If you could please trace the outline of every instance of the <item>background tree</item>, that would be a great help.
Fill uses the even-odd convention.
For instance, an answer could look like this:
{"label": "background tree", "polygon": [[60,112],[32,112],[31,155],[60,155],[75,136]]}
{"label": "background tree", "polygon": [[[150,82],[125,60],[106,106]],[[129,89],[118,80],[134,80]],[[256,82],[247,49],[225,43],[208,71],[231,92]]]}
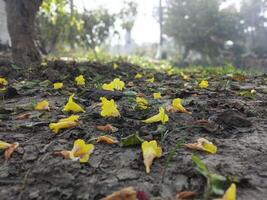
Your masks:
{"label": "background tree", "polygon": [[169,36],[173,38],[177,44],[184,47],[183,59],[187,58],[189,51],[193,50],[199,52],[207,63],[216,63],[225,50],[225,45],[227,41],[232,41],[234,45],[242,45],[243,34],[243,30],[240,23],[240,15],[234,9],[220,10],[220,1],[216,0],[170,0],[168,4],[168,8],[166,19],[164,23],[164,32]]}
{"label": "background tree", "polygon": [[95,10],[89,11],[85,10],[82,17],[83,21],[83,28],[82,39],[83,43],[87,49],[89,48],[93,50],[98,46],[104,43],[109,36],[112,28],[114,27],[114,22],[115,24],[116,17],[114,14],[110,14],[107,9],[100,8]]}
{"label": "background tree", "polygon": [[121,21],[121,26],[126,32],[126,45],[130,45],[131,43],[131,35],[132,29],[134,25],[136,18],[137,14],[137,10],[138,6],[136,2],[131,0],[129,1],[124,1],[124,5],[119,14],[119,17]]}
{"label": "background tree", "polygon": [[38,27],[39,39],[41,43],[42,51],[45,53],[55,52],[56,48],[62,48],[67,45],[70,45],[71,48],[75,48],[73,47],[81,42],[79,39],[82,32],[83,26],[82,16],[78,13],[77,9],[73,6],[72,1],[66,0],[45,0],[42,5],[37,19],[38,21]]}
{"label": "background tree", "polygon": [[243,0],[241,6],[241,13],[243,20],[243,21],[245,28],[246,41],[247,46],[246,46],[249,53],[253,53],[260,57],[267,57],[267,25],[266,27],[267,21],[266,15],[267,7],[267,1],[263,0]]}
{"label": "background tree", "polygon": [[22,66],[26,66],[31,65],[36,63],[40,63],[41,57],[37,47],[36,47],[35,27],[35,18],[41,4],[43,0],[6,0],[6,9],[8,26],[8,30],[11,38],[12,52],[13,59],[15,63]]}

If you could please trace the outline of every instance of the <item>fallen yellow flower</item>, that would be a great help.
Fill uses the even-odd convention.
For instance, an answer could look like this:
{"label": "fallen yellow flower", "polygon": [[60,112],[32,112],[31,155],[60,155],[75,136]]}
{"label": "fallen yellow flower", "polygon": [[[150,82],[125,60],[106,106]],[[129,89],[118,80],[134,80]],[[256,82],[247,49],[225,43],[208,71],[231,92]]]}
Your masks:
{"label": "fallen yellow flower", "polygon": [[199,83],[199,87],[203,89],[203,88],[207,88],[209,85],[208,81],[204,80],[203,80]]}
{"label": "fallen yellow flower", "polygon": [[172,104],[172,108],[174,108],[174,110],[184,113],[188,113],[191,114],[191,112],[189,112],[183,107],[182,103],[182,99],[178,98],[174,99],[173,98]]}
{"label": "fallen yellow flower", "polygon": [[5,154],[5,159],[8,160],[11,156],[14,151],[19,145],[19,143],[17,142],[13,143],[13,144],[5,142],[0,140],[0,149],[5,151],[4,156]]}
{"label": "fallen yellow flower", "polygon": [[117,90],[121,90],[125,87],[125,83],[118,78],[115,78],[113,81],[114,89]]}
{"label": "fallen yellow flower", "polygon": [[157,158],[161,157],[162,153],[162,150],[160,146],[158,146],[157,141],[153,140],[149,142],[147,141],[145,141],[143,142],[141,147],[142,149],[144,164],[146,169],[146,173],[150,173],[150,168],[154,159]]}
{"label": "fallen yellow flower", "polygon": [[167,114],[165,112],[164,108],[162,107],[159,108],[159,112],[158,114],[151,117],[143,121],[143,122],[148,123],[160,122],[161,121],[164,125],[167,121],[168,123],[169,118]]}
{"label": "fallen yellow flower", "polygon": [[69,98],[67,103],[64,107],[63,111],[69,112],[70,111],[71,111],[75,113],[81,112],[85,112],[85,110],[79,105],[73,101],[74,94],[72,94]]}
{"label": "fallen yellow flower", "polygon": [[88,161],[90,157],[90,156],[94,149],[94,145],[92,144],[86,144],[84,140],[80,139],[76,139],[78,140],[75,140],[73,148],[71,151],[67,151],[65,150],[60,152],[60,154],[64,156],[66,158],[73,159],[71,160],[75,161],[79,160],[81,162],[79,163],[84,163]]}
{"label": "fallen yellow flower", "polygon": [[113,69],[116,70],[119,66],[117,63],[113,63]]}
{"label": "fallen yellow flower", "polygon": [[102,85],[102,89],[112,91],[117,90],[121,90],[125,87],[125,83],[118,78],[115,78],[113,81],[108,84],[104,84]]}
{"label": "fallen yellow flower", "polygon": [[102,109],[101,113],[100,113],[102,117],[116,117],[120,116],[120,114],[117,108],[117,106],[113,99],[109,100],[108,100],[104,97],[102,97],[100,98],[101,102],[101,109]]}
{"label": "fallen yellow flower", "polygon": [[85,85],[85,80],[83,75],[80,75],[75,78],[76,85],[80,86],[81,85]]}
{"label": "fallen yellow flower", "polygon": [[42,101],[37,103],[35,107],[35,110],[41,110],[39,111],[44,110],[50,111],[48,110],[50,110],[49,103],[48,101],[44,100]]}
{"label": "fallen yellow flower", "polygon": [[229,187],[224,195],[222,200],[236,200],[236,186],[233,182],[230,187]]}
{"label": "fallen yellow flower", "polygon": [[140,109],[144,110],[148,108],[148,101],[144,98],[140,97],[136,97],[136,99],[135,99],[137,104]]}
{"label": "fallen yellow flower", "polygon": [[206,152],[214,154],[217,152],[217,147],[211,142],[204,138],[199,138],[197,141],[197,143],[193,143],[185,144],[185,148],[186,147],[190,149],[197,150],[207,151]]}
{"label": "fallen yellow flower", "polygon": [[102,87],[103,90],[114,91],[114,87],[112,83],[108,83],[110,84],[103,84]]}
{"label": "fallen yellow flower", "polygon": [[0,89],[3,90],[5,89],[5,87],[8,83],[8,82],[5,78],[1,78],[0,76]]}
{"label": "fallen yellow flower", "polygon": [[60,119],[57,123],[51,123],[49,124],[49,128],[55,133],[57,134],[61,129],[72,128],[77,126],[78,125],[78,121],[79,117],[78,115],[73,115],[67,118]]}
{"label": "fallen yellow flower", "polygon": [[146,80],[146,82],[153,83],[154,83],[155,80],[153,76],[152,78]]}
{"label": "fallen yellow flower", "polygon": [[57,82],[53,84],[53,88],[56,89],[61,89],[63,87],[63,83],[59,82]]}
{"label": "fallen yellow flower", "polygon": [[156,93],[153,93],[153,97],[154,99],[158,99],[162,98],[162,97],[160,92]]}
{"label": "fallen yellow flower", "polygon": [[78,121],[80,117],[81,116],[75,115],[71,115],[70,117],[64,118],[59,120],[59,122],[72,121],[78,122]]}
{"label": "fallen yellow flower", "polygon": [[180,74],[182,77],[182,79],[187,81],[190,80],[190,76],[185,74],[182,72]]}
{"label": "fallen yellow flower", "polygon": [[137,73],[134,78],[137,79],[139,79],[143,77],[143,75],[139,73]]}

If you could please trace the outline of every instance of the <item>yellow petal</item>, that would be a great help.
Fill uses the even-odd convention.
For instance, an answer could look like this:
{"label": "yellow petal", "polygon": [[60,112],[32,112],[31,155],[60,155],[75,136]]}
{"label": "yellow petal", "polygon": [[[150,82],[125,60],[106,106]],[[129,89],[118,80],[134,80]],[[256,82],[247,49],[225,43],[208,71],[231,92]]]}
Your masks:
{"label": "yellow petal", "polygon": [[86,144],[83,139],[78,139],[76,140],[75,140],[73,148],[71,151],[73,156],[76,158],[78,157],[81,163],[87,162],[89,158],[91,153],[92,153],[94,149],[94,145],[92,144]]}
{"label": "yellow petal", "polygon": [[113,81],[114,89],[117,90],[121,90],[125,87],[125,83],[118,78],[115,78]]}
{"label": "yellow petal", "polygon": [[209,85],[208,81],[204,80],[203,80],[199,83],[199,87],[202,88],[207,88]]}
{"label": "yellow petal", "polygon": [[154,83],[155,80],[153,76],[152,78],[146,80],[146,82],[153,83]]}
{"label": "yellow petal", "polygon": [[205,151],[209,153],[215,154],[217,151],[217,147],[212,143],[206,139],[204,138],[199,138],[197,141],[197,143],[193,143],[185,144],[185,147],[195,150],[200,150]]}
{"label": "yellow petal", "polygon": [[160,92],[156,93],[153,93],[153,97],[154,99],[158,99],[162,98],[162,97]]}
{"label": "yellow petal", "polygon": [[233,182],[230,187],[229,187],[224,195],[222,200],[236,200],[236,186]]}
{"label": "yellow petal", "polygon": [[55,83],[53,85],[54,90],[55,89],[61,89],[63,87],[63,83],[59,82]]}
{"label": "yellow petal", "polygon": [[37,103],[35,107],[35,110],[48,110],[49,111],[50,110],[49,106],[49,102],[45,100],[42,101]]}
{"label": "yellow petal", "polygon": [[0,140],[0,149],[4,150],[10,147],[12,145],[10,143],[6,143],[6,142]]}
{"label": "yellow petal", "polygon": [[134,78],[137,79],[139,79],[143,77],[142,74],[138,73],[137,73]]}
{"label": "yellow petal", "polygon": [[111,83],[107,84],[103,84],[102,87],[103,90],[114,91],[114,85]]}
{"label": "yellow petal", "polygon": [[165,114],[165,111],[163,107],[161,107],[159,108],[159,112],[158,114],[151,117],[143,121],[143,122],[148,123],[160,122],[161,121],[164,125],[167,121],[168,123],[169,118],[167,114]]}
{"label": "yellow petal", "polygon": [[85,85],[85,80],[83,76],[84,75],[80,75],[75,78],[76,85]]}
{"label": "yellow petal", "polygon": [[76,121],[77,122],[78,121],[80,116],[76,115],[71,115],[70,117],[61,119],[60,118],[59,122],[70,121]]}
{"label": "yellow petal", "polygon": [[109,100],[108,101],[105,97],[101,97],[100,99],[102,103],[101,108],[102,109],[100,114],[102,115],[100,116],[107,117],[116,117],[120,116],[120,114],[117,108],[117,106],[113,99]]}
{"label": "yellow petal", "polygon": [[177,98],[173,100],[172,103],[172,107],[176,110],[183,113],[191,113],[189,112],[184,108],[182,104],[182,100],[179,98]]}
{"label": "yellow petal", "polygon": [[73,101],[74,94],[72,94],[69,98],[68,102],[67,103],[64,107],[63,111],[67,111],[65,112],[71,111],[75,113],[81,112],[85,112],[82,107]]}
{"label": "yellow petal", "polygon": [[3,89],[5,85],[6,86],[8,83],[8,82],[5,78],[1,78],[0,76],[0,90],[2,87]]}
{"label": "yellow petal", "polygon": [[113,64],[113,69],[115,70],[120,66],[118,64],[114,63]]}
{"label": "yellow petal", "polygon": [[144,141],[141,146],[143,155],[144,164],[146,168],[146,172],[149,173],[150,173],[150,168],[154,159],[157,158],[161,157],[162,153],[162,150],[160,146],[158,146],[157,142],[154,140],[149,142],[148,141]]}
{"label": "yellow petal", "polygon": [[51,123],[50,122],[49,127],[54,133],[57,133],[62,129],[75,127],[79,124],[77,122],[73,121],[63,121],[55,123]]}
{"label": "yellow petal", "polygon": [[148,101],[144,98],[140,97],[136,97],[136,99],[135,99],[137,104],[140,109],[144,110],[148,108]]}

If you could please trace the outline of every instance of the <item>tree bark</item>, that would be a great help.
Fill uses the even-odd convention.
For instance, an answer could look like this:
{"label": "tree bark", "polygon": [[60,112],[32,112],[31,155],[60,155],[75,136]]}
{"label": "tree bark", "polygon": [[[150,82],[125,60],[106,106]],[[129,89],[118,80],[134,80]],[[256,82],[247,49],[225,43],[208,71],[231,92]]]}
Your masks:
{"label": "tree bark", "polygon": [[12,54],[13,59],[16,64],[20,66],[30,67],[37,64],[41,62],[41,56],[39,51],[35,43],[35,18],[41,4],[43,0],[6,0],[6,10],[7,14],[8,30],[11,38]]}

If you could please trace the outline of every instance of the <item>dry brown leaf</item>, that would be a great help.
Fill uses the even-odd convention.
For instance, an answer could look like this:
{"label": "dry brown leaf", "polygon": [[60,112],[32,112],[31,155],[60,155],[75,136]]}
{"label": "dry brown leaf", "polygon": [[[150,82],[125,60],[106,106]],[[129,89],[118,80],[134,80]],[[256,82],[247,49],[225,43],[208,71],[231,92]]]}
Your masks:
{"label": "dry brown leaf", "polygon": [[16,117],[15,119],[18,120],[23,120],[27,119],[32,115],[29,113],[24,113],[26,114],[22,114]]}
{"label": "dry brown leaf", "polygon": [[247,78],[243,75],[240,74],[236,74],[232,76],[232,80],[234,80],[240,82],[244,82],[246,79]]}
{"label": "dry brown leaf", "polygon": [[102,125],[96,126],[97,129],[101,131],[106,131],[104,132],[111,131],[113,133],[118,131],[118,128],[115,127],[110,124],[107,124],[103,126]]}
{"label": "dry brown leaf", "polygon": [[219,126],[217,124],[213,123],[211,123],[207,120],[196,120],[198,121],[194,121],[193,124],[201,126],[201,127],[210,132],[214,132],[218,130]]}
{"label": "dry brown leaf", "polygon": [[8,160],[10,158],[14,151],[19,145],[19,144],[20,143],[16,142],[14,143],[9,147],[6,149],[4,155],[6,160]]}
{"label": "dry brown leaf", "polygon": [[133,87],[134,85],[134,83],[132,81],[128,83],[127,86]]}
{"label": "dry brown leaf", "polygon": [[97,143],[102,142],[109,144],[117,144],[118,143],[117,139],[109,136],[99,136],[97,139]]}
{"label": "dry brown leaf", "polygon": [[183,200],[191,198],[195,196],[197,194],[195,192],[189,191],[182,191],[184,192],[180,192],[176,195],[175,200]]}
{"label": "dry brown leaf", "polygon": [[119,191],[115,192],[110,195],[106,197],[101,199],[102,200],[136,200],[137,198],[137,193],[134,189],[133,187],[128,187],[126,188],[125,188]]}

